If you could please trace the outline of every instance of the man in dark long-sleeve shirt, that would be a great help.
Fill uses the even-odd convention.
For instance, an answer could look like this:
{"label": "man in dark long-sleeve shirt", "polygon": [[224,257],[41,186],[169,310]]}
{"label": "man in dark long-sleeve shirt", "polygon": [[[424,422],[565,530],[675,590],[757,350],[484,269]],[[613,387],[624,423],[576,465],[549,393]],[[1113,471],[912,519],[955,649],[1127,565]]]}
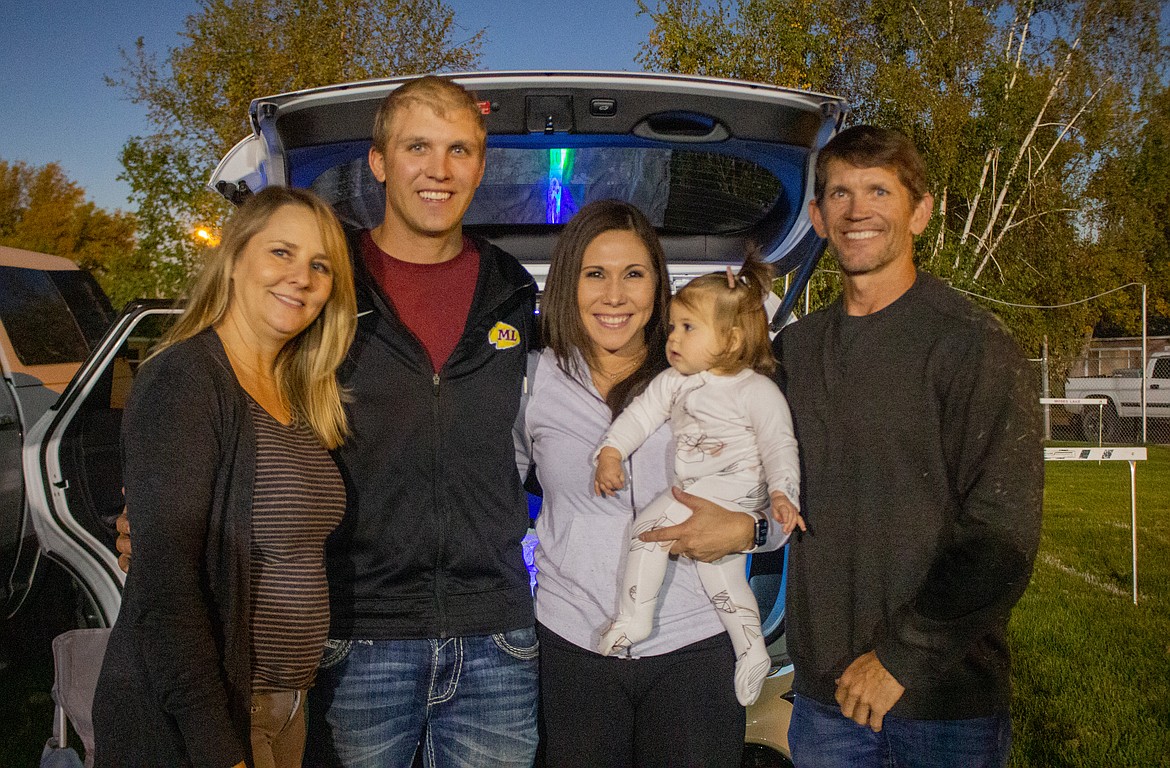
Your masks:
{"label": "man in dark long-sleeve shirt", "polygon": [[993,317],[913,265],[913,238],[923,232],[932,211],[922,160],[908,139],[895,132],[859,125],[840,134],[820,152],[811,218],[818,233],[827,238],[841,268],[845,292],[837,302],[787,328],[776,341],[783,385],[791,406],[802,456],[802,509],[810,530],[792,545],[787,624],[797,695],[789,738],[797,767],[880,765],[892,755],[896,764],[1006,766],[1010,736],[1007,619],[1029,580],[1039,536],[1044,466],[1033,376],[1017,347]]}

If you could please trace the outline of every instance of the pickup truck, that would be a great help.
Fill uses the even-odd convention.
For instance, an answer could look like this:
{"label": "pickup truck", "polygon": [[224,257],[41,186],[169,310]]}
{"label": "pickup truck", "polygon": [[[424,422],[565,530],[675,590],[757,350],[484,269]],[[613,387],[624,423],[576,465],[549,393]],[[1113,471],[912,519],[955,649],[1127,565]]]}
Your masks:
{"label": "pickup truck", "polygon": [[[1078,416],[1083,435],[1088,440],[1102,439],[1108,443],[1141,438],[1142,370],[1137,368],[1118,369],[1111,376],[1088,377],[1070,377],[1065,384],[1065,398],[1098,398],[1106,401],[1104,405],[1065,405],[1066,409]],[[1170,420],[1170,353],[1158,353],[1151,356],[1147,364],[1145,382],[1146,412],[1150,427]]]}
{"label": "pickup truck", "polygon": [[[34,533],[26,496],[28,477],[22,472],[22,450],[32,426],[51,407],[96,345],[115,315],[109,301],[95,279],[69,259],[0,245],[0,608],[0,618],[9,619],[20,611],[27,620],[24,628],[44,624],[44,616],[31,615],[27,598],[34,585],[44,584],[51,568]],[[61,615],[62,605],[41,603],[37,609]],[[56,583],[63,574],[55,573]]]}

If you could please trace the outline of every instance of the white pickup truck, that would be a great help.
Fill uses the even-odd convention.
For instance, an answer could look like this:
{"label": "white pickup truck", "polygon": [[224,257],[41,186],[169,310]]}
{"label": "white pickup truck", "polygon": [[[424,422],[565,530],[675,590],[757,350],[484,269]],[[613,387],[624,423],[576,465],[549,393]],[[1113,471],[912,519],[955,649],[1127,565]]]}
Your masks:
{"label": "white pickup truck", "polygon": [[[1071,377],[1066,381],[1065,398],[1097,398],[1107,401],[1103,406],[1089,405],[1065,405],[1068,410],[1079,417],[1083,435],[1086,439],[1096,440],[1099,436],[1107,442],[1116,442],[1121,439],[1141,438],[1142,393],[1143,383],[1141,368],[1118,369],[1110,376],[1088,377]],[[1146,413],[1152,428],[1157,420],[1170,420],[1170,353],[1158,353],[1151,356],[1147,364],[1145,383]]]}

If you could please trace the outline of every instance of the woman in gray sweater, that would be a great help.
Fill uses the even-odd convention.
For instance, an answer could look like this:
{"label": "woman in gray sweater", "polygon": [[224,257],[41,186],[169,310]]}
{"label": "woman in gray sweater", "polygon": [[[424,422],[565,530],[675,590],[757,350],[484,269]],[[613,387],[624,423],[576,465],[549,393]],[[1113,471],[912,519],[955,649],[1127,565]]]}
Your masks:
{"label": "woman in gray sweater", "polygon": [[133,525],[134,562],[127,579],[120,613],[110,638],[94,702],[96,766],[299,766],[304,743],[303,699],[314,675],[328,629],[328,608],[322,543],[344,513],[344,486],[328,451],[341,443],[347,429],[334,373],[352,341],[356,310],[350,264],[341,228],[327,205],[308,192],[270,187],[244,204],[225,227],[222,245],[212,253],[193,289],[186,309],[157,352],[140,368],[126,411],[122,439],[127,508]]}
{"label": "woman in gray sweater", "polygon": [[[658,428],[630,458],[627,487],[613,496],[594,496],[591,457],[616,414],[666,366],[665,347],[669,282],[662,248],[651,225],[637,207],[617,201],[599,201],[583,207],[565,228],[554,250],[542,302],[541,319],[545,345],[533,375],[519,441],[520,454],[533,460],[543,492],[542,510],[535,524],[538,537],[536,611],[540,651],[542,747],[546,765],[559,767],[740,766],[746,713],[735,697],[733,649],[703,589],[693,561],[682,557],[670,561],[651,634],[620,657],[604,657],[596,651],[601,631],[617,610],[622,558],[629,545],[630,527],[637,511],[671,487],[673,453],[669,426]],[[722,554],[751,547],[754,520],[738,512],[726,540]]]}

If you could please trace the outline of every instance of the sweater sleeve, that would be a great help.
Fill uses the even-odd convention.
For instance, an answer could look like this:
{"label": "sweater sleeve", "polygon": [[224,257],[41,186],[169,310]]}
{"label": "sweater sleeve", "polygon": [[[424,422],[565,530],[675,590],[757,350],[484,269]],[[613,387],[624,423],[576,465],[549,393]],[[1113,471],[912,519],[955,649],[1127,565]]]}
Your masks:
{"label": "sweater sleeve", "polygon": [[[739,399],[754,430],[758,450],[764,470],[769,493],[778,490],[784,493],[796,508],[800,509],[800,477],[799,456],[790,409],[785,398],[773,381],[761,375],[750,377],[749,390]],[[761,510],[768,525],[766,544],[747,551],[758,553],[774,551],[786,544],[790,536],[783,531],[783,525],[771,515],[770,509],[766,507]]]}
{"label": "sweater sleeve", "polygon": [[1007,334],[995,330],[987,333],[964,354],[941,394],[945,399],[942,411],[943,447],[957,509],[927,575],[913,600],[895,612],[875,650],[880,661],[906,687],[935,682],[967,653],[976,641],[1006,624],[1010,612],[1029,582],[1039,540],[1043,485],[1043,455],[1037,393],[1031,383],[1035,377]]}
{"label": "sweater sleeve", "polygon": [[684,378],[672,369],[667,369],[655,377],[643,392],[634,399],[613,422],[591,459],[595,464],[601,448],[612,447],[618,450],[623,459],[627,458],[658,428],[670,418],[670,413],[678,383]]}
{"label": "sweater sleeve", "polygon": [[790,410],[786,400],[775,383],[761,375],[751,377],[752,388],[743,399],[748,418],[755,432],[757,445],[767,480],[769,492],[782,491],[796,507],[800,507],[800,476],[798,448]]}
{"label": "sweater sleeve", "polygon": [[248,753],[238,739],[229,714],[229,700],[219,646],[213,628],[216,612],[208,582],[205,560],[207,542],[228,532],[208,530],[215,498],[220,463],[222,409],[207,371],[181,362],[181,356],[173,353],[145,365],[126,415],[123,443],[127,511],[132,524],[134,555],[129,577],[142,598],[136,630],[147,674],[160,707],[175,719],[193,765],[220,768],[237,764]]}

